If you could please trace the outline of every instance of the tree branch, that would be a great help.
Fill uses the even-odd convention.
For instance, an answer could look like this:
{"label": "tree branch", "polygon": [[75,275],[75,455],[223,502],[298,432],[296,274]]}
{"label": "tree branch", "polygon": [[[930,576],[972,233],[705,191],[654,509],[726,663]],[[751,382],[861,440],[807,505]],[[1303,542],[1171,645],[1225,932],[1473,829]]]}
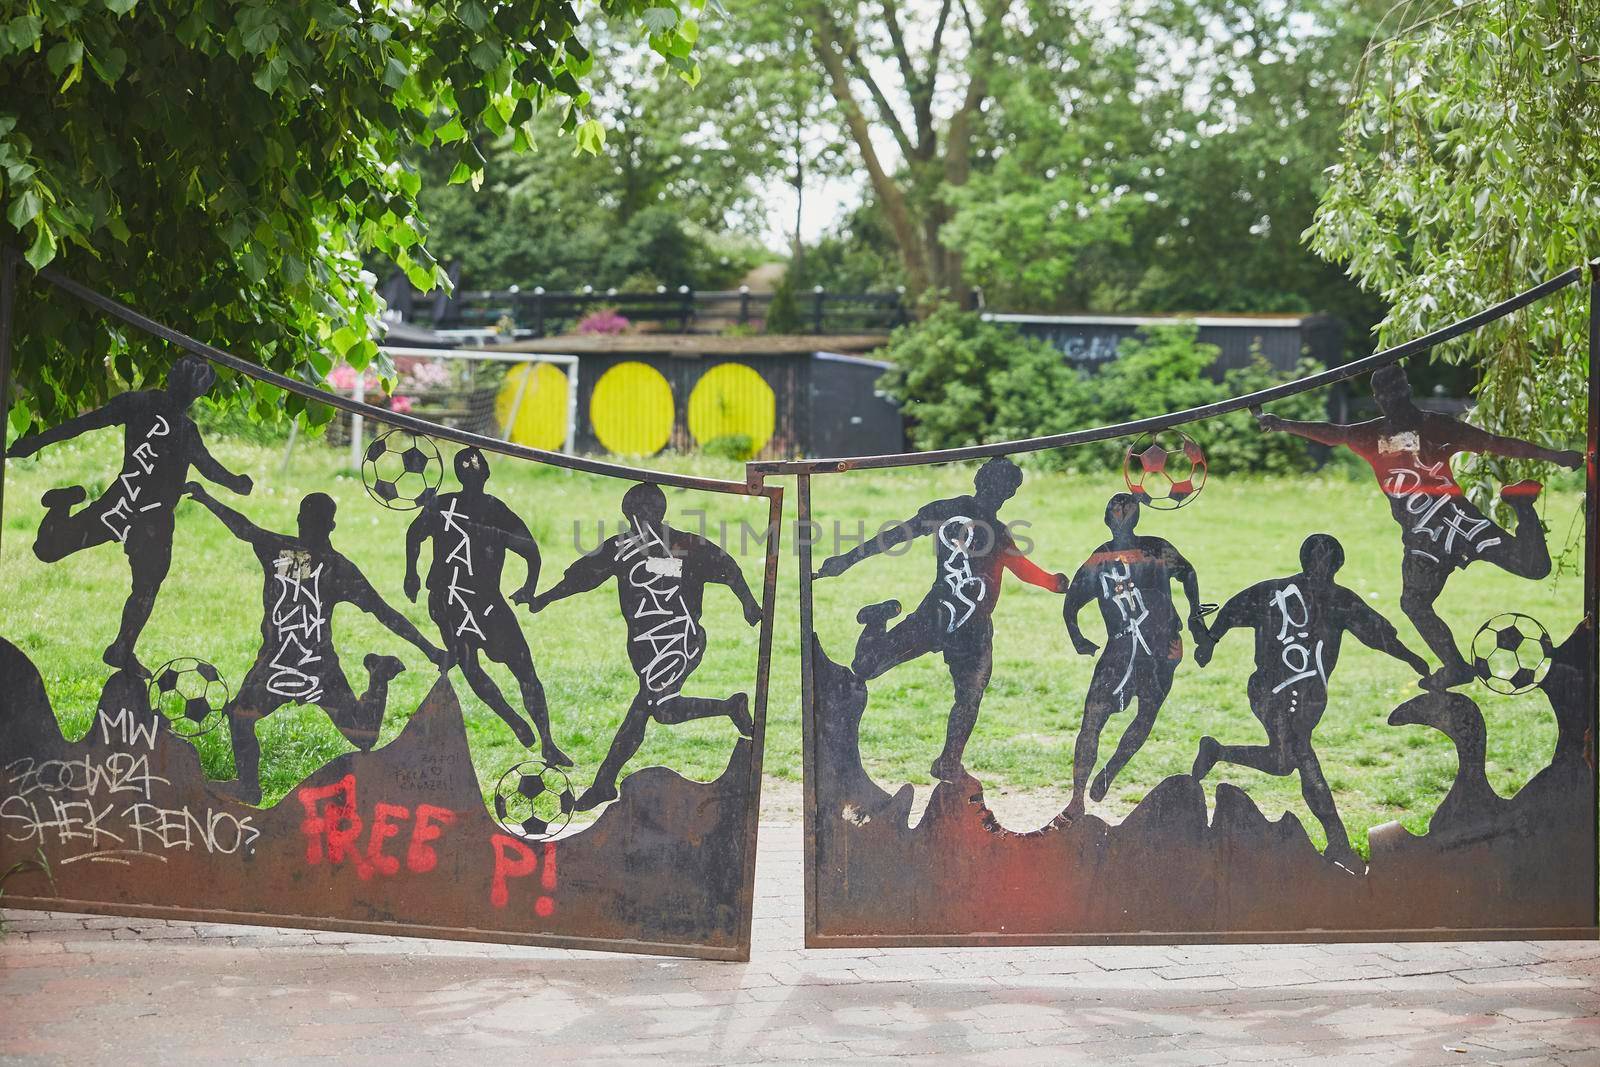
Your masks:
{"label": "tree branch", "polygon": [[904,40],[895,0],[883,0],[885,21],[895,57],[904,83],[909,95],[915,96],[919,89],[921,81],[915,70]]}
{"label": "tree branch", "polygon": [[895,0],[884,0],[885,16],[906,85],[906,91],[913,110],[913,124],[919,159],[930,160],[937,155],[937,135],[934,127],[933,100],[937,82],[944,35],[953,0],[942,0],[927,58],[926,69],[922,75],[917,75],[902,34]]}
{"label": "tree branch", "polygon": [[863,60],[853,39],[844,46],[845,52],[851,63],[855,77],[867,88],[883,121],[894,137],[902,153],[908,160],[919,157],[919,145],[914,145],[908,136],[897,114]]}
{"label": "tree branch", "polygon": [[825,25],[829,36],[850,64],[852,75],[863,83],[871,97],[883,123],[894,137],[903,155],[909,160],[915,156],[915,149],[894,109],[862,58],[853,28],[848,33],[833,19],[831,13],[820,4],[813,8],[815,21]]}
{"label": "tree branch", "polygon": [[[997,4],[996,8],[984,10],[985,19],[981,28],[972,35],[969,58],[970,76],[961,105],[951,117],[946,138],[945,169],[946,182],[953,186],[965,185],[970,173],[970,152],[975,120],[988,94],[988,77],[998,45],[996,34],[1002,16],[1003,4]],[[966,13],[964,0],[961,9]]]}
{"label": "tree branch", "polygon": [[967,28],[970,40],[976,41],[978,33],[966,0],[958,0],[959,9]]}
{"label": "tree branch", "polygon": [[831,93],[839,106],[875,193],[894,234],[907,270],[908,288],[917,294],[926,289],[929,281],[925,251],[904,194],[884,168],[871,141],[871,130],[851,89],[850,76],[843,59],[837,26],[819,3],[810,8],[813,33],[811,37],[813,50],[826,73]]}
{"label": "tree branch", "polygon": [[[983,7],[984,21],[981,28],[971,34],[968,60],[969,80],[961,104],[952,116],[948,125],[944,158],[944,175],[946,187],[963,187],[970,177],[972,144],[975,123],[988,94],[989,76],[999,43],[998,37],[1004,9],[1004,0],[987,0]],[[962,257],[952,250],[945,256],[941,265],[941,282],[954,293],[958,293],[964,283]],[[961,9],[971,25],[970,14],[963,0]]]}

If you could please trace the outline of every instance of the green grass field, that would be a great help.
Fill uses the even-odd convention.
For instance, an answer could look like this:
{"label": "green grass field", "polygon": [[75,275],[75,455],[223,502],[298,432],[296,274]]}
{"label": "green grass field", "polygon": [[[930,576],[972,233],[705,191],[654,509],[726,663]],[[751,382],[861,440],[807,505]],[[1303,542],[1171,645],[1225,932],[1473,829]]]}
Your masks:
{"label": "green grass field", "polygon": [[[1236,476],[1217,463],[1205,492],[1179,512],[1146,512],[1139,531],[1169,538],[1197,567],[1204,600],[1217,603],[1259,579],[1294,573],[1301,539],[1314,530],[1338,535],[1348,555],[1340,579],[1390,618],[1413,649],[1426,651],[1398,609],[1399,534],[1371,478],[1338,473],[1273,480]],[[101,546],[46,567],[30,552],[43,490],[62,485],[104,486],[118,468],[121,441],[112,430],[7,466],[0,632],[34,658],[70,736],[86,731],[107,669],[100,663],[129,585],[126,561],[114,546]],[[1068,799],[1072,745],[1093,660],[1074,654],[1063,630],[1059,596],[1014,582],[996,608],[995,670],[965,763],[986,786],[1052,792]],[[1366,828],[1395,818],[1421,830],[1455,774],[1454,749],[1443,735],[1422,727],[1389,728],[1387,713],[1416,688],[1408,669],[1347,639],[1315,745],[1353,839],[1364,849]],[[182,655],[209,659],[237,683],[260,647],[260,570],[252,554],[198,504],[179,506],[173,568],[137,652],[148,667]],[[575,786],[588,784],[634,691],[614,590],[610,585],[521,619],[547,692],[558,741],[576,761]],[[307,491],[328,491],[340,505],[334,543],[430,638],[435,631],[423,607],[401,595],[407,515],[371,503],[339,450],[303,441],[285,472],[280,448],[216,438],[212,451],[257,482],[250,498],[215,494],[269,529],[292,531],[298,501]],[[1186,659],[1154,731],[1097,812],[1119,818],[1164,775],[1187,772],[1201,734],[1255,744],[1264,738],[1244,699],[1253,641],[1242,631],[1227,637],[1206,669]],[[500,458],[488,487],[524,516],[545,554],[543,589],[579,554],[616,529],[624,483]],[[862,730],[863,756],[881,785],[928,784],[928,765],[941,746],[952,688],[941,660],[929,655],[875,680]],[[1094,477],[1032,473],[1001,516],[1028,520],[1036,563],[1070,573],[1107,535],[1100,516],[1120,476]],[[833,522],[846,532],[909,516],[925,501],[970,490],[970,467],[827,475],[813,481],[813,503],[824,533],[817,560],[832,553]],[[1563,639],[1581,615],[1581,580],[1570,572],[1535,584],[1481,565],[1454,577],[1439,606],[1464,644],[1483,620],[1510,608],[1536,616]],[[902,555],[878,557],[816,587],[816,630],[833,659],[849,662],[859,606],[893,596],[913,607],[933,576],[925,541]],[[785,526],[765,756],[768,774],[798,780],[802,768],[793,529]],[[1549,760],[1555,729],[1542,694],[1506,697],[1472,687],[1489,724],[1488,771],[1496,789],[1511,793]],[[348,746],[319,709],[286,707],[262,723],[264,801],[271,803]],[[706,602],[707,653],[687,692],[721,697],[753,686],[758,642],[731,593],[712,587]],[[362,653],[375,650],[399,655],[411,668],[393,684],[382,738],[393,738],[437,676],[419,654],[355,609],[343,607],[333,625],[352,684],[363,688]],[[660,763],[702,780],[721,773],[737,734],[725,719],[665,727],[654,724],[630,769]],[[668,521],[680,529],[699,530],[701,510],[712,536],[726,523],[727,541],[759,597],[763,559],[758,542],[740,546],[739,523],[762,527],[765,501],[670,489]],[[524,750],[455,673],[480,781],[487,791]],[[1297,777],[1278,779],[1223,764],[1207,779],[1245,786],[1268,816],[1294,810],[1319,841],[1320,830],[1300,800]],[[1565,474],[1542,504],[1554,551],[1567,544],[1581,511],[1578,482]],[[208,773],[232,776],[225,729],[198,739]],[[737,463],[663,457],[655,465],[741,480]],[[1104,760],[1129,718],[1114,716],[1101,739]],[[1086,634],[1103,643],[1102,628],[1092,605],[1082,615]],[[507,562],[506,592],[522,583],[521,564]],[[515,705],[515,687],[503,668],[490,669]]]}

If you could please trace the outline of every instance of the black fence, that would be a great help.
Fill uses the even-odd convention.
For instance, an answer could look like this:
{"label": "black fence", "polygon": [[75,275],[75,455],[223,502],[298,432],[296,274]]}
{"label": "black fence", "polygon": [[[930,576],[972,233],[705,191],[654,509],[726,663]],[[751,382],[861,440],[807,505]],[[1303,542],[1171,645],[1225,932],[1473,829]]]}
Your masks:
{"label": "black fence", "polygon": [[[453,294],[421,294],[400,280],[384,289],[389,306],[405,321],[439,330],[489,330],[520,337],[543,337],[575,331],[588,315],[611,308],[631,326],[645,325],[676,333],[720,334],[737,327],[756,332],[766,329],[774,299],[772,292],[755,292],[744,286],[736,290],[696,290],[686,286],[657,288],[656,292],[626,292],[588,287],[574,291],[547,291],[542,288],[491,290],[457,289]],[[777,332],[823,334],[885,333],[910,321],[911,314],[902,290],[859,293],[830,291],[820,286],[795,295],[793,323]]]}
{"label": "black fence", "polygon": [[[1120,424],[942,451],[749,464],[746,481],[794,477],[805,805],[807,947],[1595,937],[1597,447],[1600,425],[1600,266],[1572,270],[1484,311],[1396,347],[1244,396]],[[1541,427],[1540,442],[1504,437],[1421,406],[1408,377],[1435,347],[1586,281],[1592,286],[1589,375],[1571,381],[1562,406],[1587,412],[1585,439]],[[1347,452],[1375,476],[1324,487],[1233,480],[1218,418],[1249,411],[1263,433],[1290,434]],[[1444,778],[1398,803],[1352,769],[1387,757],[1349,742],[1351,726],[1383,750],[1449,745]],[[983,789],[1006,758],[1056,761],[1062,810],[1019,814]],[[1379,414],[1366,422],[1289,420],[1264,405],[1368,376]],[[1501,511],[1480,512],[1452,473],[1451,459],[1463,451],[1514,459],[1536,478],[1500,485]],[[1118,440],[1071,501],[1016,460]],[[1513,780],[1490,786],[1485,751],[1536,730],[1541,738]],[[1582,579],[1555,583],[1549,531],[1582,531]],[[951,700],[943,735],[896,714]],[[933,756],[926,773],[902,763]]]}
{"label": "black fence", "polygon": [[[14,478],[3,518],[32,548],[6,538],[5,589],[29,589],[74,619],[69,641],[38,639],[23,616],[0,611],[0,854],[7,906],[747,960],[783,491],[531,449],[322,390],[195,340],[50,269],[20,278],[21,255],[0,247],[0,421],[5,417],[11,329],[30,330],[13,297],[25,285],[78,299],[112,320],[181,350],[164,388],[141,388],[0,450]],[[190,408],[222,374],[238,375],[364,418],[373,432],[354,479],[326,463],[289,473],[263,451],[217,458]],[[86,433],[97,439],[90,469],[116,469],[120,429],[122,466],[96,498],[26,459]],[[646,737],[694,720],[713,737],[702,754],[670,767],[630,765]],[[759,548],[736,555],[684,532],[706,519],[760,532]],[[556,522],[545,474],[560,468],[585,495]],[[575,632],[612,635],[604,663],[628,665],[603,695],[592,688],[600,639],[570,640]],[[311,708],[319,711],[303,745],[271,727]],[[105,582],[76,583],[92,559],[110,564]],[[95,813],[96,828],[50,814],[62,809]],[[59,685],[61,669],[82,677],[85,691]]]}

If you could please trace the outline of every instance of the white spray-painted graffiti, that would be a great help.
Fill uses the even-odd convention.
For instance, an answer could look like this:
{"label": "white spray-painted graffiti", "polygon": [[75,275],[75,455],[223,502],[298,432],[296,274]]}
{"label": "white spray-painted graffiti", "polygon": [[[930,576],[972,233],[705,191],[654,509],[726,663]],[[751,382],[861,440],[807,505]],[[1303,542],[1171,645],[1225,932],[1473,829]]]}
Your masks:
{"label": "white spray-painted graffiti", "polygon": [[131,451],[130,458],[139,468],[127,470],[119,476],[116,488],[119,492],[113,505],[101,515],[101,520],[119,543],[126,543],[136,513],[162,507],[162,502],[158,500],[141,505],[137,503],[142,492],[141,475],[148,475],[154,468],[157,455],[151,439],[169,436],[171,427],[163,417],[157,415],[144,440]]}
{"label": "white spray-painted graffiti", "polygon": [[[447,592],[449,605],[460,610],[460,618],[455,630],[455,637],[470,632],[482,640],[486,639],[469,598],[477,595],[471,586],[462,584],[463,568],[467,579],[471,579],[474,574],[472,559],[472,542],[466,526],[457,520],[470,520],[470,516],[458,509],[458,499],[452,497],[448,506],[441,514],[447,532],[455,534],[458,539],[446,558],[452,569]],[[485,609],[486,616],[492,609],[492,604]]]}
{"label": "white spray-painted graffiti", "polygon": [[312,672],[322,658],[315,650],[325,643],[324,631],[326,624],[320,587],[323,564],[311,566],[309,552],[287,549],[275,559],[275,579],[278,585],[278,595],[271,612],[270,621],[278,645],[270,662],[272,672],[266,687],[273,694],[305,703],[315,703],[322,694],[320,675]]}
{"label": "white spray-painted graffiti", "polygon": [[1149,657],[1154,655],[1143,631],[1143,625],[1150,615],[1142,592],[1134,582],[1130,563],[1125,560],[1119,564],[1113,562],[1100,574],[1101,596],[1116,605],[1123,626],[1111,639],[1126,637],[1130,646],[1125,670],[1113,692],[1121,697],[1132,678],[1135,665],[1141,652]]}
{"label": "white spray-painted graffiti", "polygon": [[985,581],[972,573],[970,555],[977,532],[976,525],[970,517],[957,515],[947,520],[938,529],[938,539],[950,551],[943,563],[943,580],[954,600],[941,600],[941,605],[947,613],[946,632],[951,634],[966,623],[986,596],[987,588]]}
{"label": "white spray-painted graffiti", "polygon": [[[1391,467],[1382,480],[1383,491],[1415,519],[1410,533],[1424,535],[1441,548],[1446,557],[1454,555],[1459,548],[1470,556],[1501,542],[1498,536],[1478,539],[1492,527],[1488,519],[1466,513],[1458,504],[1460,490],[1445,459],[1425,465],[1417,455],[1416,434],[1402,433],[1379,441],[1380,454],[1409,458],[1409,465]],[[1438,562],[1440,557],[1413,545],[1410,551]]]}
{"label": "white spray-painted graffiti", "polygon": [[52,860],[63,866],[82,861],[130,866],[135,858],[166,862],[166,852],[201,849],[215,855],[250,854],[260,833],[252,817],[206,806],[203,810],[159,802],[160,787],[171,785],[170,780],[153,772],[149,764],[157,730],[154,717],[142,723],[129,709],[120,708],[114,716],[100,710],[96,726],[104,742],[125,748],[97,758],[89,755],[60,760],[16,759],[0,768],[5,795],[0,798],[0,830],[8,840],[67,853]]}
{"label": "white spray-painted graffiti", "polygon": [[659,701],[677,696],[677,688],[692,669],[701,654],[693,639],[698,632],[698,626],[680,595],[682,560],[673,556],[663,539],[648,526],[636,522],[633,535],[618,539],[615,560],[636,559],[626,576],[630,586],[641,593],[640,605],[633,616],[637,619],[661,619],[650,628],[636,635],[632,640],[649,645],[652,658],[639,673],[650,692],[660,694]]}

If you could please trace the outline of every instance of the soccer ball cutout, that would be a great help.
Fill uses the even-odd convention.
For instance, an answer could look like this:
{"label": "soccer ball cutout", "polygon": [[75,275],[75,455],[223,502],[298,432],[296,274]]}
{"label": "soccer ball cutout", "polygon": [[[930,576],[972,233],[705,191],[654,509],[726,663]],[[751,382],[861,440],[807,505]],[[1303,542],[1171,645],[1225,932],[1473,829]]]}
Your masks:
{"label": "soccer ball cutout", "polygon": [[392,510],[404,511],[415,510],[439,488],[443,479],[443,465],[439,450],[430,437],[401,429],[390,429],[376,437],[367,448],[362,466],[363,482],[368,493],[375,501]]}
{"label": "soccer ball cutout", "polygon": [[229,687],[213,664],[193,658],[178,658],[168,662],[154,672],[149,687],[150,703],[165,719],[169,729],[180,737],[191,738],[207,733],[220,723],[230,695]]}
{"label": "soccer ball cutout", "polygon": [[1506,612],[1494,617],[1480,627],[1472,641],[1473,668],[1485,685],[1493,691],[1506,695],[1520,694],[1538,686],[1550,668],[1553,645],[1548,631],[1532,617],[1516,612]]}
{"label": "soccer ball cutout", "polygon": [[1129,491],[1143,504],[1161,510],[1172,510],[1183,506],[1198,494],[1206,482],[1208,463],[1200,446],[1186,434],[1173,428],[1142,435],[1127,450],[1124,461],[1124,478]]}
{"label": "soccer ball cutout", "polygon": [[525,840],[545,840],[561,832],[569,824],[574,804],[574,797],[568,776],[562,770],[537,759],[515,765],[504,773],[496,787],[493,804],[496,821],[507,833]]}

